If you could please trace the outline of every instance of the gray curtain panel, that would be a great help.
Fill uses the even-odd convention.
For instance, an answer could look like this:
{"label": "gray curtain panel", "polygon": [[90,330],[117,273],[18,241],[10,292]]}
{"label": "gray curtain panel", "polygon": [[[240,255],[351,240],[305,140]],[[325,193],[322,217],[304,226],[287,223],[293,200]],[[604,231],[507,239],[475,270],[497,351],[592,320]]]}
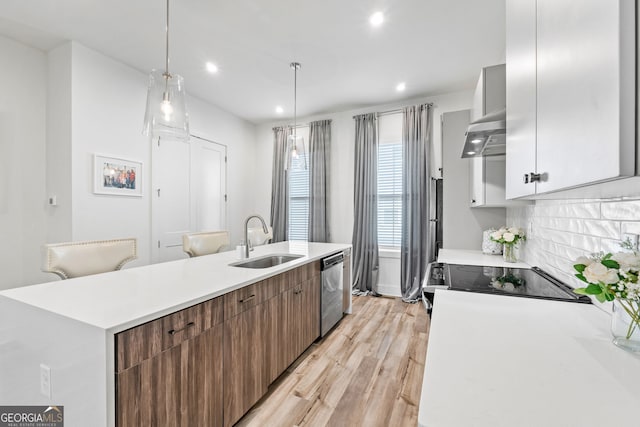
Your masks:
{"label": "gray curtain panel", "polygon": [[288,137],[291,130],[287,127],[273,127],[274,137],[273,166],[272,175],[271,213],[270,221],[273,231],[273,237],[272,242],[277,242],[286,241],[288,237],[288,181],[287,172],[285,168],[288,157]]}
{"label": "gray curtain panel", "polygon": [[430,195],[430,155],[432,136],[432,108],[431,104],[403,108],[403,185],[401,259],[401,291],[403,302],[416,302],[419,297],[422,281],[426,273],[427,261],[432,257],[429,253],[432,249],[429,243]]}
{"label": "gray curtain panel", "polygon": [[329,170],[330,158],[331,128],[331,120],[322,120],[310,123],[309,150],[310,157],[309,168],[309,233],[308,237],[310,242],[329,242],[328,210],[328,192],[329,184],[327,171]]}
{"label": "gray curtain panel", "polygon": [[377,216],[377,161],[378,149],[377,118],[375,113],[355,116],[355,161],[354,192],[354,221],[352,243],[353,247],[352,256],[353,293],[358,295],[377,294],[379,259],[378,255]]}

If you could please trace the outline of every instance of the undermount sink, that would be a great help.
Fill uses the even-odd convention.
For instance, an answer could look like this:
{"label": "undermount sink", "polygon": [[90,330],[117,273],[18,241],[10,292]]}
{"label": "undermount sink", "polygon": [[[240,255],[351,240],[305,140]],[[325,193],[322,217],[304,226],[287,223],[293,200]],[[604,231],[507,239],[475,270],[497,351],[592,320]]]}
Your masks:
{"label": "undermount sink", "polygon": [[279,265],[303,257],[303,255],[293,254],[271,254],[265,256],[254,258],[249,259],[229,264],[230,266],[248,268],[267,268]]}

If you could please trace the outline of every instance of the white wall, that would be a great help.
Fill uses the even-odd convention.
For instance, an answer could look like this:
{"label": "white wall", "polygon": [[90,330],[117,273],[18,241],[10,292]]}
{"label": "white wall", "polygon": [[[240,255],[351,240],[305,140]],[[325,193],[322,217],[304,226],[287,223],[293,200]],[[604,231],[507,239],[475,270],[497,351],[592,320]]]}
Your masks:
{"label": "white wall", "polygon": [[[72,149],[73,227],[72,240],[85,240],[120,237],[137,237],[139,244],[139,259],[130,266],[150,263],[151,218],[150,203],[151,184],[150,179],[151,151],[149,142],[141,132],[146,101],[147,75],[76,43],[72,43],[72,126],[73,130]],[[228,192],[227,227],[231,233],[232,246],[240,240],[242,221],[251,213],[252,193],[247,191],[253,180],[252,158],[251,154],[255,139],[255,126],[250,123],[192,96],[188,96],[187,101],[189,112],[191,133],[227,146],[228,166],[227,188]],[[143,198],[94,195],[92,186],[93,156],[94,152],[143,162]]]}
{"label": "white wall", "polygon": [[[71,143],[72,241],[134,237],[138,239],[138,260],[130,264],[131,266],[150,263],[150,144],[141,131],[146,103],[146,77],[127,66],[76,43],[72,43],[71,72],[72,138]],[[93,153],[142,162],[142,181],[143,197],[128,197],[93,194]]]}
{"label": "white wall", "polygon": [[30,284],[43,281],[46,276],[39,271],[39,246],[46,236],[45,185],[45,154],[47,65],[45,53],[0,36],[0,45],[2,93],[0,97],[0,242],[0,272],[0,289],[10,288],[18,284]]}
{"label": "white wall", "polygon": [[479,250],[482,248],[482,232],[487,229],[499,227],[505,225],[506,217],[505,208],[490,208],[480,207],[470,208],[470,167],[471,159],[461,158],[462,149],[466,130],[470,120],[470,110],[443,113],[443,164],[444,168],[443,181],[443,248]]}
{"label": "white wall", "polygon": [[[355,131],[353,116],[357,114],[390,110],[404,106],[430,102],[434,103],[433,122],[433,171],[435,176],[439,176],[437,172],[442,163],[440,116],[443,112],[471,108],[473,90],[414,99],[400,103],[376,106],[363,109],[299,118],[298,122],[303,123],[324,119],[332,119],[332,136],[329,195],[330,211],[329,216],[331,235],[330,242],[351,242],[353,223],[354,149]],[[271,178],[273,151],[273,136],[272,127],[290,122],[277,122],[258,126],[257,131],[255,154],[257,161],[255,173],[256,192],[254,201],[255,211],[268,214],[270,210]],[[381,252],[379,288],[382,293],[399,296],[399,258],[397,253],[387,253]]]}
{"label": "white wall", "polygon": [[47,206],[47,231],[46,242],[62,242],[72,240],[72,174],[71,159],[72,127],[72,110],[71,99],[72,77],[71,73],[72,61],[72,45],[68,43],[49,51],[47,55],[48,65],[46,98],[47,112],[46,129],[46,196],[56,196],[57,206]]}
{"label": "white wall", "polygon": [[[0,266],[5,273],[0,278],[0,290],[57,279],[53,274],[40,273],[40,245],[49,242],[134,237],[138,239],[139,259],[127,267],[150,263],[151,214],[150,203],[150,144],[141,132],[146,101],[147,78],[145,74],[74,42],[68,42],[46,53],[0,37],[0,56],[5,60],[0,70],[0,79],[6,82],[0,102],[0,233],[3,243],[0,253]],[[252,164],[255,139],[254,125],[190,95],[187,100],[192,133],[227,146],[228,164],[227,188],[229,197],[227,208],[228,225],[233,245],[240,240],[242,221],[255,208],[253,191],[247,191],[255,181]],[[143,198],[93,195],[93,153],[135,160],[143,162]],[[47,195],[57,195],[58,206],[46,206]]]}

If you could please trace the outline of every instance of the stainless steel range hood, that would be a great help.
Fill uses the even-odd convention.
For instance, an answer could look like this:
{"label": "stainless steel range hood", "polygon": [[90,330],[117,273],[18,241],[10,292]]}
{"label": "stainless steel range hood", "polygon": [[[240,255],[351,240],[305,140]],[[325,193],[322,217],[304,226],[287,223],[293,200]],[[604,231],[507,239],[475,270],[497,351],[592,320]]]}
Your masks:
{"label": "stainless steel range hood", "polygon": [[487,114],[474,122],[471,122],[466,133],[465,141],[462,153],[462,158],[504,155],[506,151],[506,111],[504,109]]}

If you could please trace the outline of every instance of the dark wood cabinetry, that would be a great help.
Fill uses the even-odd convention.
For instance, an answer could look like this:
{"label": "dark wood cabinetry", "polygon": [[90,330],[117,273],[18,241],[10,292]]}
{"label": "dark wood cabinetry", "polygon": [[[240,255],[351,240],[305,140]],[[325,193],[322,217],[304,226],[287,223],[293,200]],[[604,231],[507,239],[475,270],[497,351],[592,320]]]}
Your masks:
{"label": "dark wood cabinetry", "polygon": [[135,426],[230,426],[239,420],[267,391],[268,386],[320,336],[320,262],[313,262],[281,274],[120,333],[116,335],[116,423],[118,427]]}
{"label": "dark wood cabinetry", "polygon": [[349,250],[344,252],[343,271],[343,313],[346,313],[349,308],[350,303],[351,299],[352,286],[351,277],[351,251]]}
{"label": "dark wood cabinetry", "polygon": [[214,299],[116,335],[116,425],[120,427],[131,426],[191,426],[198,425],[217,426],[222,425],[223,367],[222,343],[223,337],[221,301]]}
{"label": "dark wood cabinetry", "polygon": [[223,374],[224,382],[224,425],[231,425],[240,419],[244,413],[263,396],[267,389],[268,383],[265,374],[265,337],[262,330],[261,313],[264,304],[259,304],[225,321],[224,326],[224,370]]}

